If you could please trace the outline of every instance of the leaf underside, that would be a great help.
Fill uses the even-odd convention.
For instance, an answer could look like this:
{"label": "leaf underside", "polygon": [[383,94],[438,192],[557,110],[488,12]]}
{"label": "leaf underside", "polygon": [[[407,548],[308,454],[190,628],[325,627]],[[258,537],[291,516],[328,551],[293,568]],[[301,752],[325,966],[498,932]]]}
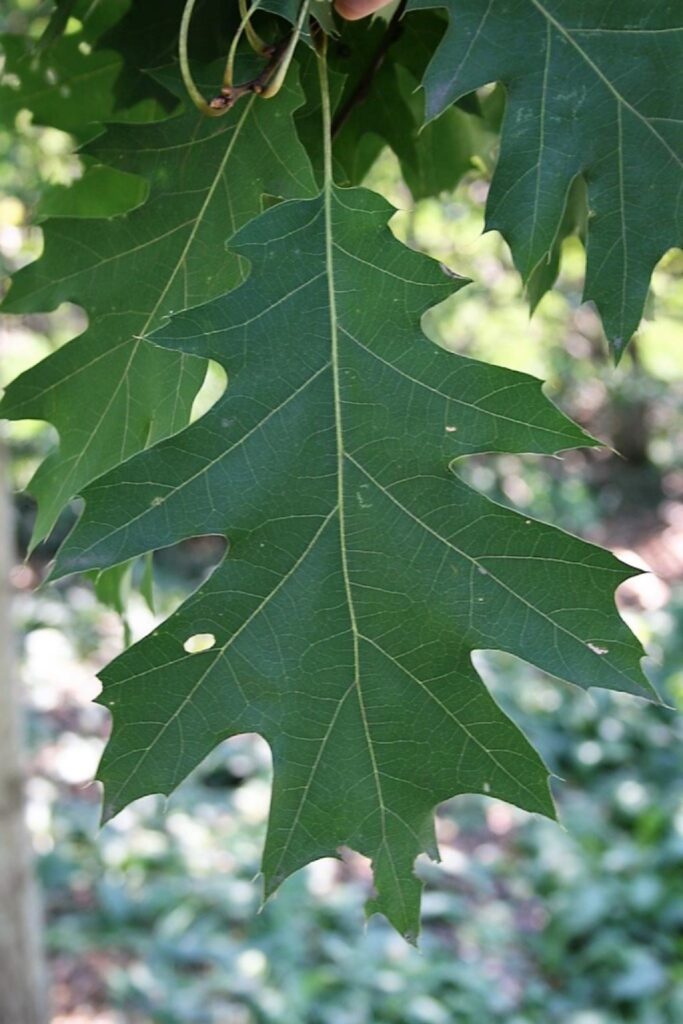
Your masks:
{"label": "leaf underside", "polygon": [[[146,792],[170,793],[218,742],[241,732],[259,732],[271,746],[275,773],[263,867],[267,896],[299,866],[348,846],[371,858],[377,891],[368,909],[381,911],[410,940],[418,932],[420,885],[412,867],[419,852],[436,856],[432,809],[457,793],[485,793],[552,816],[546,768],[526,739],[495,703],[471,664],[474,649],[505,650],[569,682],[648,695],[651,691],[638,665],[643,651],[615,611],[612,589],[634,572],[592,545],[494,504],[464,484],[451,467],[454,459],[479,452],[552,452],[592,442],[546,400],[534,378],[447,353],[420,334],[420,317],[455,287],[434,262],[399,245],[386,226],[390,207],[372,192],[329,188],[320,197],[276,205],[238,232],[231,248],[251,263],[251,274],[237,290],[173,319],[153,336],[167,350],[221,361],[228,373],[229,389],[208,413],[185,431],[136,456],[88,487],[84,514],[59,556],[55,575],[119,563],[151,549],[205,533],[229,537],[229,554],[205,584],[166,622],[104,669],[102,702],[113,714],[113,732],[100,768],[107,818]],[[183,645],[195,634],[213,634],[213,649],[189,655]]]}
{"label": "leaf underside", "polygon": [[618,357],[638,327],[654,265],[669,248],[683,243],[683,125],[679,110],[683,84],[683,5],[669,0],[622,0],[616,5],[583,0],[410,0],[409,8],[446,7],[450,26],[424,77],[428,117],[434,118],[460,97],[490,82],[503,82],[507,92],[507,108],[502,131],[500,157],[487,204],[487,228],[502,232],[525,282],[552,258],[572,182],[582,176],[587,184],[587,262],[584,298],[595,302],[615,353]]}

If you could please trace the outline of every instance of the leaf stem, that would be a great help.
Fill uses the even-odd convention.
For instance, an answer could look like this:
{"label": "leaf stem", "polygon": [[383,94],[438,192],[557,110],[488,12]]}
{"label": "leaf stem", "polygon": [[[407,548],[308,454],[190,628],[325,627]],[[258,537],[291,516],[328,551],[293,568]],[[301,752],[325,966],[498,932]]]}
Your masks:
{"label": "leaf stem", "polygon": [[260,0],[256,0],[249,11],[248,5],[248,0],[239,0],[239,8],[240,14],[246,21],[244,31],[250,46],[258,55],[265,55],[268,50],[268,46],[255,31],[251,22],[251,16],[259,5]]}
{"label": "leaf stem", "polygon": [[327,37],[323,36],[318,53],[318,68],[320,83],[323,130],[324,164],[324,183],[323,194],[325,225],[325,256],[329,299],[331,354],[337,454],[337,512],[339,520],[339,537],[342,575],[353,646],[353,677],[352,686],[355,690],[377,796],[377,807],[381,823],[382,845],[386,845],[386,818],[387,810],[381,786],[379,767],[371,736],[369,719],[361,685],[360,656],[360,634],[352,586],[346,527],[346,504],[345,461],[347,455],[344,439],[343,408],[339,345],[338,319],[334,270],[333,217],[334,187],[332,157],[332,121],[327,66]]}
{"label": "leaf stem", "polygon": [[241,20],[230,45],[223,77],[223,86],[230,89],[233,85],[234,75],[234,64],[238,45],[242,35],[246,32],[249,43],[257,52],[264,53],[267,48],[256,35],[256,39],[262,47],[259,51],[252,41],[251,17],[260,4],[261,0],[256,0],[250,8],[246,6],[246,0],[240,0],[240,8]]}
{"label": "leaf stem", "polygon": [[264,98],[270,98],[278,92],[284,81],[302,31],[305,19],[308,12],[310,0],[303,0],[291,37],[274,76],[262,93]]}
{"label": "leaf stem", "polygon": [[181,19],[179,35],[179,48],[178,46],[181,75],[187,92],[195,106],[203,113],[210,116],[215,116],[216,112],[211,108],[202,95],[195,83],[190,68],[188,54],[188,41],[189,29],[196,0],[186,0]]}
{"label": "leaf stem", "polygon": [[323,35],[319,47],[317,58],[318,72],[320,85],[323,132],[323,163],[324,173],[323,177],[325,188],[329,189],[333,183],[332,168],[332,125],[331,106],[327,66],[327,36]]}

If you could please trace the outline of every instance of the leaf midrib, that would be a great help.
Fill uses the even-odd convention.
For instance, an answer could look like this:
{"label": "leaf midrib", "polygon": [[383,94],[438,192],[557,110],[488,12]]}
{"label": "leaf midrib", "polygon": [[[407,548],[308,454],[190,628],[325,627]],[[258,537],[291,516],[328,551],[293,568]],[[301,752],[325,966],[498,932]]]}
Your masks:
{"label": "leaf midrib", "polygon": [[334,251],[332,205],[334,198],[331,159],[326,159],[323,192],[325,246],[325,265],[327,278],[330,327],[331,357],[337,457],[337,499],[341,566],[353,644],[353,685],[357,694],[358,705],[371,764],[380,815],[383,848],[388,850],[386,832],[386,809],[380,779],[378,764],[373,745],[361,686],[360,663],[360,638],[350,576],[346,532],[345,489],[344,475],[345,465],[345,453],[339,357],[339,340],[334,273]]}

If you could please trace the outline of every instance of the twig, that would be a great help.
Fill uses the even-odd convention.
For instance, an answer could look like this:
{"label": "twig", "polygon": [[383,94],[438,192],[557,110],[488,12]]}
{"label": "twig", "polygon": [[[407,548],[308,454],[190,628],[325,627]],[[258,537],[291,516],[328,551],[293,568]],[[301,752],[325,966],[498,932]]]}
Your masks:
{"label": "twig", "polygon": [[69,19],[76,5],[76,0],[64,0],[61,6],[55,9],[48,22],[36,45],[36,52],[41,53],[46,50],[48,46],[57,41],[63,34]]}
{"label": "twig", "polygon": [[208,106],[213,115],[221,114],[232,108],[242,96],[252,93],[268,98],[273,97],[280,89],[284,81],[303,27],[308,10],[310,0],[303,0],[292,33],[279,43],[266,49],[264,53],[269,59],[265,67],[253,80],[237,85],[232,84],[232,56],[234,44],[228,61],[224,83],[219,94],[209,101]]}
{"label": "twig", "polygon": [[336,137],[354,109],[367,98],[374,78],[382,66],[389,49],[402,33],[401,19],[406,7],[407,0],[401,0],[388,24],[387,28],[371,61],[352,92],[334,116],[332,124],[332,138]]}
{"label": "twig", "polygon": [[243,96],[254,93],[259,95],[263,94],[276,74],[281,64],[288,46],[289,40],[287,37],[275,46],[269,48],[267,55],[269,59],[267,64],[256,77],[244,83],[223,86],[219,94],[208,101],[208,107],[214,112],[222,113],[232,108]]}

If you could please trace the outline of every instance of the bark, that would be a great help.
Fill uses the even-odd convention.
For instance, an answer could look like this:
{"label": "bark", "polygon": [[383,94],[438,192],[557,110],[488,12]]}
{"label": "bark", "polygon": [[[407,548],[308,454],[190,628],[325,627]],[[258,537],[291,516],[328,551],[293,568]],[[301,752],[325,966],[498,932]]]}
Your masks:
{"label": "bark", "polygon": [[46,989],[41,940],[41,919],[36,881],[33,872],[32,855],[24,818],[24,768],[22,754],[22,704],[19,683],[15,668],[11,619],[9,573],[13,560],[13,530],[7,466],[7,452],[0,434],[0,1024],[47,1024]]}

